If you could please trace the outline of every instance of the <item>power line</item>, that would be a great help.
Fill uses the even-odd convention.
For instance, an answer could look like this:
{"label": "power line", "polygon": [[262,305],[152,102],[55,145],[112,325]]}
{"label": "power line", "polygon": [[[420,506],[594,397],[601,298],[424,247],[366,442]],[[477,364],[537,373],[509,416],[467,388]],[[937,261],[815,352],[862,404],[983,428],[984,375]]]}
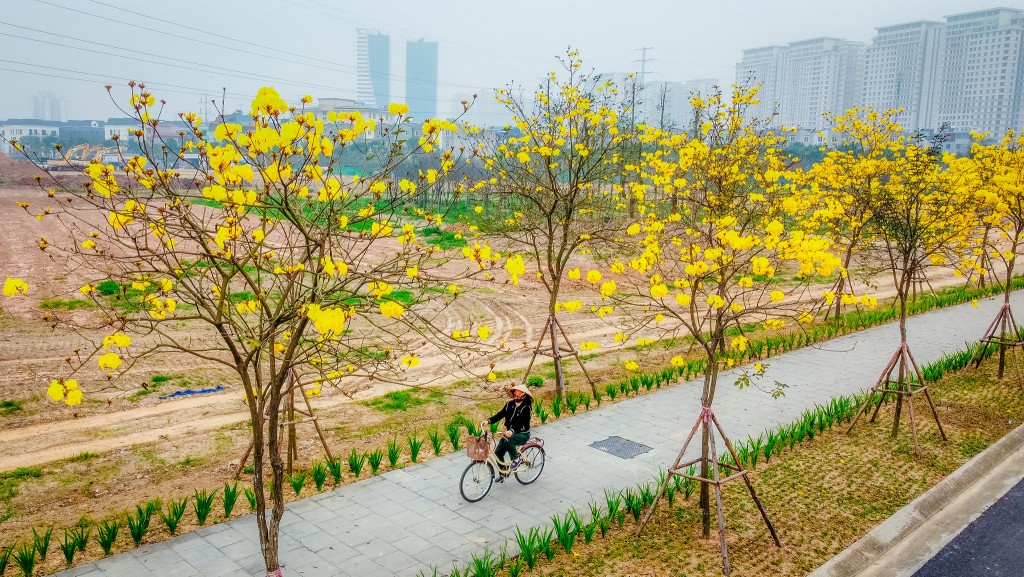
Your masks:
{"label": "power line", "polygon": [[[57,37],[116,50],[129,51],[134,53],[186,64],[208,68],[218,71],[217,74],[228,72],[237,77],[252,80],[264,79],[306,86],[308,84],[303,84],[283,78],[271,76],[262,76],[229,68],[223,67],[177,58],[162,55],[84,39],[57,33],[0,21],[0,25],[8,26]],[[48,43],[70,48],[82,49],[39,39],[0,32],[0,34],[31,41]],[[100,54],[143,61],[149,63],[173,66],[169,64],[147,60],[99,51],[94,51]],[[337,87],[311,84],[307,86],[343,90]],[[186,68],[193,71],[208,72],[192,68]],[[236,76],[241,73],[246,76]]]}
{"label": "power line", "polygon": [[[0,71],[24,74],[28,75],[55,78],[102,85],[110,84],[103,80],[93,80],[62,75],[45,73],[36,71],[31,71],[0,67]],[[196,95],[207,95],[210,91],[200,92],[189,90],[164,89],[163,92],[177,93],[195,96]],[[91,74],[89,73],[83,73],[72,71],[72,73],[83,74]]]}
{"label": "power line", "polygon": [[[259,76],[245,72],[237,73],[230,72],[226,68],[208,65],[200,63],[156,55],[154,57],[207,67],[215,70],[203,70],[194,67],[113,53],[24,36],[4,32],[0,32],[0,35],[56,46],[141,62],[182,69],[197,72],[237,78],[245,80],[261,82],[268,81],[285,85],[303,88],[314,88],[339,92],[346,94],[354,94],[354,90],[328,85],[309,83],[290,79],[267,76]],[[130,49],[59,35],[55,35],[78,41],[127,51]],[[455,99],[445,100],[434,99],[433,102],[455,102]],[[0,22],[0,24],[25,28],[20,26]],[[139,52],[139,54],[153,55],[151,53]]]}
{"label": "power line", "polygon": [[[211,36],[266,50],[263,46],[246,40],[227,36],[222,33],[181,24],[168,20],[136,12],[95,0],[88,0],[93,3],[117,10],[123,11],[138,17],[157,21],[199,33],[208,36],[200,39],[192,38],[187,39],[204,44],[251,55],[314,68],[326,69],[354,76],[358,73],[356,67],[342,64],[299,53],[276,49],[272,51],[302,59],[298,61],[281,57],[273,54],[263,54],[210,41],[207,37]],[[35,0],[39,3],[99,19],[181,39],[179,34],[120,20],[42,0]],[[481,86],[454,83],[438,82],[437,85],[442,86],[480,90]],[[406,81],[408,77],[398,75],[388,74],[390,78]],[[326,66],[315,66],[308,61],[320,62]],[[355,91],[345,89],[345,92],[351,93]]]}
{"label": "power line", "polygon": [[[140,82],[137,78],[135,79],[88,72],[33,63],[24,62],[12,60],[0,59],[0,62],[3,62],[36,68],[44,68],[57,71],[103,78],[105,80],[97,81],[82,79],[77,79],[90,82],[101,82],[109,85],[111,80],[133,81]],[[208,95],[212,92],[219,93],[223,92],[219,89],[209,89],[165,83],[155,82],[143,82],[150,87],[168,87],[182,89],[173,91],[186,94],[193,93],[196,95]],[[252,96],[237,93],[225,92],[224,95],[236,99],[249,100]],[[68,77],[64,77],[70,79],[75,79]]]}

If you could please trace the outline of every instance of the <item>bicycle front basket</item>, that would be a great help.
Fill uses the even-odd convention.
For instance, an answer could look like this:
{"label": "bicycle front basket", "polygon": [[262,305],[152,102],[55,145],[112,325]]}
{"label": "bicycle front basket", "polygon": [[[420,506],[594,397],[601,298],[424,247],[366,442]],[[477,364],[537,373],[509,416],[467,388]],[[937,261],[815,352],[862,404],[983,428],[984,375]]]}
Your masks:
{"label": "bicycle front basket", "polygon": [[484,437],[469,436],[466,441],[467,453],[470,458],[476,461],[482,461],[487,459],[490,448],[490,442]]}

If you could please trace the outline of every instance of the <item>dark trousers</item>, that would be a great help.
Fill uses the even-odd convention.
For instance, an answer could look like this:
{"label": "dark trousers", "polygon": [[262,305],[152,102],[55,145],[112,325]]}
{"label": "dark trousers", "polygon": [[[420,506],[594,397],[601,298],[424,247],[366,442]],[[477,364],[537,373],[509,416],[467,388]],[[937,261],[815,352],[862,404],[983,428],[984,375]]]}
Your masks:
{"label": "dark trousers", "polygon": [[510,461],[518,458],[519,454],[516,447],[525,444],[529,439],[529,433],[515,433],[508,437],[502,437],[498,442],[495,451],[495,455],[499,461],[505,461],[505,454],[508,453]]}

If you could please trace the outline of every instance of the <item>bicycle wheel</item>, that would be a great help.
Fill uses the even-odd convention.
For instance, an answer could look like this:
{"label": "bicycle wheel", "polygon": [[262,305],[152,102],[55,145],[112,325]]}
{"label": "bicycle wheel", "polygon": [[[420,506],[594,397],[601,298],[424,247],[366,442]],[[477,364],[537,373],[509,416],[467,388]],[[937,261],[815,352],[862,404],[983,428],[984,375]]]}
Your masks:
{"label": "bicycle wheel", "polygon": [[521,451],[522,463],[515,473],[516,480],[522,484],[527,485],[537,480],[541,474],[544,467],[545,459],[545,453],[542,447],[534,445],[526,448]]}
{"label": "bicycle wheel", "polygon": [[467,466],[461,478],[460,485],[460,491],[463,498],[469,502],[477,502],[486,496],[492,486],[494,474],[493,467],[485,461],[474,461]]}

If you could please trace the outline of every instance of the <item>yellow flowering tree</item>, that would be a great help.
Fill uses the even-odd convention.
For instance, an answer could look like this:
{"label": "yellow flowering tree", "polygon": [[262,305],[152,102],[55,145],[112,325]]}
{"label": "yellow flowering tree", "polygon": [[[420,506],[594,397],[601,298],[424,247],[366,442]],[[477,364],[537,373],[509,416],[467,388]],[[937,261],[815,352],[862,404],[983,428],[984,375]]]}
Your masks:
{"label": "yellow flowering tree", "polygon": [[[284,507],[285,466],[280,421],[283,404],[298,392],[315,396],[326,386],[351,387],[367,378],[401,381],[402,373],[419,365],[418,351],[429,341],[448,351],[477,346],[487,333],[453,339],[442,312],[453,291],[436,291],[494,264],[479,257],[460,266],[432,245],[421,242],[421,226],[438,224],[438,218],[406,209],[436,182],[454,177],[451,150],[440,155],[431,180],[400,180],[390,175],[407,157],[441,147],[441,133],[458,130],[449,121],[429,120],[414,129],[412,153],[399,146],[383,146],[392,153],[374,174],[342,179],[336,161],[341,150],[364,140],[408,135],[409,128],[384,127],[356,112],[330,113],[324,119],[302,109],[310,97],[293,107],[270,88],[262,88],[252,102],[249,125],[218,123],[208,132],[198,115],[182,114],[181,146],[173,148],[156,136],[161,106],[143,86],[133,86],[130,112],[139,122],[133,133],[143,154],[123,158],[123,168],[94,163],[85,168],[89,181],[84,190],[73,190],[46,218],[56,218],[76,239],[74,247],[50,247],[51,252],[65,249],[74,265],[95,275],[80,291],[94,300],[114,330],[97,348],[96,364],[112,378],[142,356],[171,351],[190,354],[229,367],[238,377],[251,418],[257,523],[267,574],[279,575],[278,538]],[[50,384],[49,396],[72,404],[82,399],[82,388],[67,376]],[[186,152],[198,152],[199,163],[185,166]],[[402,123],[404,109],[398,104],[392,109]],[[267,494],[265,480],[278,490]]]}
{"label": "yellow flowering tree", "polygon": [[[547,318],[542,336],[535,348],[534,360],[545,338],[550,339],[550,353],[554,358],[558,396],[564,397],[565,389],[558,333],[568,341],[556,317],[561,310],[580,310],[579,302],[559,303],[560,294],[569,276],[571,259],[608,245],[614,239],[620,221],[613,214],[625,207],[621,193],[614,191],[612,181],[623,171],[619,151],[627,137],[620,133],[620,106],[614,85],[584,72],[579,53],[571,49],[561,61],[564,70],[561,76],[552,71],[529,100],[517,94],[514,87],[498,91],[496,97],[512,112],[515,123],[499,134],[482,133],[479,148],[488,177],[479,187],[489,198],[492,208],[481,214],[482,230],[514,255],[505,264],[514,285],[523,274],[536,275],[548,295]],[[584,274],[575,269],[572,278],[595,288],[600,281],[600,272],[593,270]],[[570,355],[579,357],[571,343],[566,342]],[[532,361],[523,378],[528,377]]]}
{"label": "yellow flowering tree", "polygon": [[825,113],[832,127],[830,148],[823,158],[805,171],[794,171],[794,181],[798,184],[797,193],[791,201],[800,205],[799,210],[808,216],[808,226],[833,240],[842,261],[842,272],[833,288],[824,295],[827,304],[833,307],[835,319],[839,320],[843,306],[863,302],[868,305],[871,297],[867,295],[858,296],[854,293],[849,273],[851,262],[860,249],[872,242],[869,223],[877,191],[887,180],[895,161],[890,153],[890,146],[897,141],[904,129],[894,121],[900,110],[890,110],[880,113],[869,107],[864,109],[855,107],[838,116]]}
{"label": "yellow flowering tree", "polygon": [[[719,467],[730,467],[747,480],[738,458],[731,464],[718,459],[713,436],[716,428],[730,453],[734,452],[712,410],[721,371],[743,359],[749,343],[745,332],[751,323],[773,331],[790,322],[808,322],[813,316],[814,299],[808,298],[807,288],[812,275],[830,276],[839,272],[838,259],[831,251],[831,242],[801,229],[799,215],[787,212],[793,189],[787,177],[787,158],[782,149],[784,135],[769,131],[768,119],[746,118],[745,111],[756,98],[756,89],[734,88],[730,96],[718,92],[705,98],[693,97],[692,104],[704,120],[696,133],[679,139],[647,135],[675,147],[672,154],[650,153],[646,162],[650,181],[680,197],[677,211],[666,210],[667,203],[648,206],[643,218],[627,227],[627,238],[636,248],[636,256],[627,262],[613,260],[611,270],[625,276],[629,285],[607,293],[634,321],[631,331],[688,335],[706,358],[700,416],[686,445],[701,427],[701,458],[682,464],[682,451],[669,471],[682,476],[690,463],[699,463],[705,538],[711,536],[710,486],[716,487],[723,560],[728,568],[719,484]],[[752,382],[749,375],[736,381],[741,387]],[[775,533],[765,513],[764,519],[775,539]]]}
{"label": "yellow flowering tree", "polygon": [[850,430],[870,407],[877,393],[881,396],[870,421],[876,418],[882,401],[889,394],[897,396],[892,435],[897,436],[904,400],[908,406],[915,453],[917,449],[917,425],[914,418],[913,395],[923,392],[942,438],[946,438],[922,374],[910,351],[906,333],[907,303],[915,283],[920,282],[930,267],[954,264],[970,251],[970,241],[978,226],[979,204],[970,187],[970,181],[957,171],[944,169],[954,161],[951,154],[942,159],[940,134],[933,144],[918,136],[894,138],[889,147],[893,162],[887,181],[875,191],[870,222],[871,234],[878,240],[866,249],[870,257],[886,264],[891,274],[900,313],[899,327],[900,343],[852,424]]}
{"label": "yellow flowering tree", "polygon": [[985,263],[1000,263],[1005,271],[1004,301],[1002,307],[983,337],[982,341],[996,344],[1000,350],[998,370],[999,379],[1004,375],[1006,350],[1023,345],[1010,303],[1011,280],[1024,236],[1024,136],[1009,130],[998,143],[985,144],[982,135],[977,135],[969,156],[951,160],[950,167],[973,193],[981,206],[982,242],[975,250],[981,258],[969,258],[971,272],[983,279],[985,275]]}

